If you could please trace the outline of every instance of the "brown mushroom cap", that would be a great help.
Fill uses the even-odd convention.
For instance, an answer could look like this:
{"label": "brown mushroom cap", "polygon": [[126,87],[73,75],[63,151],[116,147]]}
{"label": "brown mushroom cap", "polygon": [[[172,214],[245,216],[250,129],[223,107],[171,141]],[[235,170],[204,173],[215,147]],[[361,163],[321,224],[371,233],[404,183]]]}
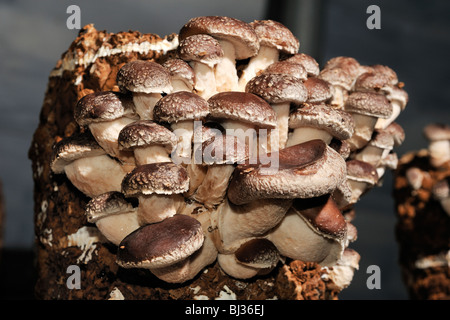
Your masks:
{"label": "brown mushroom cap", "polygon": [[304,67],[300,64],[295,63],[286,61],[287,60],[282,60],[284,61],[278,61],[273,63],[266,68],[262,73],[282,74],[286,74],[302,80],[306,80],[307,78],[307,73]]}
{"label": "brown mushroom cap", "polygon": [[423,132],[427,140],[431,141],[446,140],[450,140],[450,126],[446,124],[438,123],[434,123],[427,125],[423,130]]}
{"label": "brown mushroom cap", "polygon": [[245,59],[257,54],[259,49],[259,41],[256,33],[250,24],[234,18],[218,16],[204,16],[191,19],[182,27],[179,33],[180,42],[190,36],[197,34],[207,34],[219,40],[226,40],[230,42],[234,45],[236,52],[236,59]]}
{"label": "brown mushroom cap", "polygon": [[347,172],[347,177],[350,179],[361,182],[365,182],[369,184],[374,185],[378,182],[378,175],[375,167],[368,163],[363,161],[355,160],[346,160]]}
{"label": "brown mushroom cap", "polygon": [[122,193],[114,191],[102,194],[91,199],[86,206],[85,212],[87,217],[87,222],[93,223],[102,218],[107,216],[135,210],[130,200],[126,198]]}
{"label": "brown mushroom cap", "polygon": [[179,91],[167,95],[160,99],[156,104],[153,111],[155,121],[173,123],[185,120],[199,120],[205,118],[209,113],[209,106],[206,100],[193,92],[185,91]]}
{"label": "brown mushroom cap", "polygon": [[117,263],[121,266],[127,268],[160,268],[169,266],[185,259],[201,248],[203,244],[204,238],[201,223],[194,218],[186,215],[175,215],[160,222],[146,225],[136,230],[123,239],[119,246],[117,256]]}
{"label": "brown mushroom cap", "polygon": [[345,219],[338,207],[336,203],[330,195],[328,194],[322,196],[305,199],[295,199],[292,206],[308,221],[311,226],[321,233],[325,234],[334,238],[342,239],[345,237],[347,229],[347,224]]}
{"label": "brown mushroom cap", "polygon": [[405,133],[403,129],[398,123],[394,122],[393,122],[384,129],[383,131],[388,133],[391,134],[394,140],[394,146],[397,147],[401,145],[405,139]]}
{"label": "brown mushroom cap", "polygon": [[290,54],[294,54],[298,52],[300,45],[299,41],[286,26],[276,21],[270,20],[256,20],[250,23],[250,24],[254,29],[260,40],[260,45],[262,46],[273,47],[282,52]]}
{"label": "brown mushroom cap", "polygon": [[229,186],[228,193],[228,199],[233,203],[237,205],[244,204],[257,199],[282,199],[305,198],[319,196],[331,192],[345,180],[346,166],[344,159],[335,151],[329,147],[321,140],[312,140],[307,142],[299,144],[277,151],[279,164],[274,173],[262,171],[268,167],[260,164],[239,164],[236,168]]}
{"label": "brown mushroom cap", "polygon": [[383,130],[380,130],[376,129],[373,133],[372,138],[368,143],[368,145],[382,149],[392,149],[394,146],[394,137],[390,133]]}
{"label": "brown mushroom cap", "polygon": [[227,119],[236,120],[252,124],[260,128],[274,128],[276,125],[276,114],[267,102],[263,99],[253,94],[244,92],[220,92],[208,99],[208,101],[210,108],[210,117],[217,119]]}
{"label": "brown mushroom cap", "polygon": [[177,138],[173,132],[165,127],[150,120],[139,120],[125,126],[120,132],[118,138],[119,148],[122,150],[130,150],[139,147],[144,147],[154,145],[160,145],[165,147],[170,152],[174,149],[177,143]]}
{"label": "brown mushroom cap", "polygon": [[181,59],[173,58],[168,60],[161,65],[166,68],[173,79],[178,79],[183,81],[187,83],[190,87],[194,87],[195,78],[195,74],[193,70],[188,63]]}
{"label": "brown mushroom cap", "polygon": [[105,150],[101,148],[90,132],[83,133],[78,133],[63,139],[56,144],[53,148],[52,156],[50,165],[53,172],[56,173],[60,173],[64,172],[64,167],[70,163],[78,159],[88,157],[104,155],[106,154]]}
{"label": "brown mushroom cap", "polygon": [[222,49],[218,41],[212,37],[206,34],[196,34],[186,38],[180,42],[178,49],[178,53],[181,59],[188,61],[196,61],[204,63],[208,65],[212,66],[216,64],[222,59],[224,54]]}
{"label": "brown mushroom cap", "polygon": [[164,162],[160,163],[154,163],[141,165],[136,168],[125,176],[122,182],[122,191],[127,197],[142,194],[146,195],[155,194],[176,194],[186,192],[189,186],[189,178],[186,169],[180,165],[170,162]]}
{"label": "brown mushroom cap", "polygon": [[123,93],[110,91],[102,91],[89,94],[80,99],[77,103],[74,110],[74,116],[75,120],[80,126],[84,126],[94,122],[111,121],[126,116],[132,118],[138,118],[135,113],[133,101],[131,96]]}
{"label": "brown mushroom cap", "polygon": [[331,134],[334,137],[341,140],[345,140],[351,137],[354,131],[354,124],[352,116],[348,113],[344,111],[332,108],[324,104],[307,104],[302,107],[297,109],[290,114],[289,123],[289,128],[312,127],[324,130]]}
{"label": "brown mushroom cap", "polygon": [[286,103],[284,102],[299,104],[306,102],[308,95],[307,91],[301,80],[292,76],[284,74],[269,74],[262,74],[255,77],[247,83],[245,91],[256,95],[271,103]]}
{"label": "brown mushroom cap", "polygon": [[354,79],[364,71],[362,70],[364,70],[356,59],[351,57],[342,56],[338,56],[331,59],[327,61],[323,69],[342,69],[344,70]]}
{"label": "brown mushroom cap", "polygon": [[148,93],[153,93],[170,92],[171,88],[170,75],[166,68],[155,62],[147,60],[134,60],[123,65],[118,71],[116,81],[121,91],[127,92],[125,91]]}
{"label": "brown mushroom cap", "polygon": [[268,268],[272,267],[276,265],[280,258],[279,252],[275,246],[270,240],[262,238],[258,238],[247,241],[243,244],[236,250],[235,255],[236,260],[241,263],[247,266],[258,268]]}
{"label": "brown mushroom cap", "polygon": [[350,72],[342,68],[330,68],[328,69],[323,69],[318,76],[318,78],[326,81],[335,86],[339,86],[345,89],[346,90],[351,90],[352,88],[353,83],[354,79]]}
{"label": "brown mushroom cap", "polygon": [[318,62],[311,56],[307,54],[303,53],[297,53],[290,57],[285,60],[285,61],[293,63],[301,64],[305,69],[309,76],[318,76],[320,72],[320,68]]}
{"label": "brown mushroom cap", "polygon": [[307,90],[308,94],[308,102],[313,103],[324,102],[332,98],[333,94],[331,85],[327,81],[320,79],[316,77],[310,77],[303,82],[303,83]]}
{"label": "brown mushroom cap", "polygon": [[379,93],[371,92],[352,92],[348,97],[346,101],[344,109],[348,112],[356,113],[364,115],[377,117],[382,118],[388,118],[392,113],[392,106],[384,95]]}

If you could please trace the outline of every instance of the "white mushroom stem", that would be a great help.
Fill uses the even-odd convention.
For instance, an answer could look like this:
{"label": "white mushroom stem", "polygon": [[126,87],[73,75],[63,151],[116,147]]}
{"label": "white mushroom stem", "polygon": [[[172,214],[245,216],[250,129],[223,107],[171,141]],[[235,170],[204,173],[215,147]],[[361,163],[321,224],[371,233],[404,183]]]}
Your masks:
{"label": "white mushroom stem", "polygon": [[140,225],[158,222],[175,215],[181,207],[184,201],[182,196],[178,194],[171,195],[155,194],[149,195],[139,195],[138,198],[139,202],[138,211],[138,217]]}
{"label": "white mushroom stem", "polygon": [[292,200],[288,199],[261,199],[241,206],[234,205],[227,200],[216,209],[211,215],[212,225],[218,227],[216,237],[216,245],[220,253],[230,253],[234,252],[245,242],[253,238],[260,237],[273,228],[281,221],[292,204]]}
{"label": "white mushroom stem", "polygon": [[389,118],[385,119],[381,118],[378,119],[375,126],[376,129],[386,129],[391,123],[395,121],[400,114],[402,109],[401,104],[399,101],[393,100],[391,103],[392,109],[393,111]]}
{"label": "white mushroom stem", "polygon": [[159,93],[149,93],[133,92],[133,101],[135,106],[136,112],[139,115],[141,120],[153,120],[153,110],[156,103],[161,99],[162,95]]}
{"label": "white mushroom stem", "polygon": [[194,128],[194,122],[190,120],[185,120],[170,124],[172,129],[177,138],[177,144],[175,149],[172,153],[172,161],[177,164],[188,164],[191,162],[192,152],[192,143]]}
{"label": "white mushroom stem", "polygon": [[119,163],[111,158],[107,155],[103,155],[99,156],[77,159],[64,167],[65,174],[75,187],[89,197],[93,198],[94,197],[110,191],[121,191],[121,183],[127,172]]}
{"label": "white mushroom stem", "polygon": [[253,124],[232,120],[228,120],[221,122],[222,127],[226,130],[226,136],[235,136],[239,141],[241,146],[248,147],[249,153],[249,158],[256,155],[257,149],[257,137],[258,133]]}
{"label": "white mushroom stem", "polygon": [[341,256],[344,249],[343,241],[338,241],[330,237],[320,233],[306,221],[307,220],[293,209],[290,209],[285,216],[279,225],[270,232],[267,237],[277,248],[281,255],[294,259],[310,262],[316,262],[323,266],[333,265]]}
{"label": "white mushroom stem", "polygon": [[96,225],[100,232],[111,242],[116,245],[119,245],[120,243],[126,236],[140,227],[136,210],[132,210],[130,211],[124,212],[116,214],[111,214],[100,219],[95,222]]}
{"label": "white mushroom stem", "polygon": [[276,48],[272,47],[264,46],[260,46],[260,49],[257,55],[253,57],[251,57],[248,64],[243,71],[241,76],[239,80],[239,91],[245,91],[245,87],[248,82],[254,77],[258,75],[261,71],[266,69],[270,65],[274,63],[279,60],[279,52]]}
{"label": "white mushroom stem", "polygon": [[[277,117],[277,127],[279,140],[278,145],[278,149],[281,149],[285,148],[288,139],[289,121],[290,103],[281,103],[277,104],[271,104],[271,106],[275,112]],[[271,151],[275,151],[277,150],[276,146],[271,146]]]}
{"label": "white mushroom stem", "polygon": [[433,166],[438,167],[445,163],[445,162],[450,161],[450,140],[439,140],[435,141],[431,141],[429,144],[428,148],[430,156],[430,161]]}
{"label": "white mushroom stem", "polygon": [[157,145],[152,146],[144,147],[138,147],[134,149],[134,155],[136,160],[136,164],[139,165],[154,163],[166,162],[170,162],[171,160],[169,153],[165,147]]}
{"label": "white mushroom stem", "polygon": [[331,134],[324,130],[311,127],[301,127],[299,128],[295,128],[287,140],[286,147],[288,147],[299,144],[316,139],[319,139],[323,141],[327,144],[329,144],[333,138]]}
{"label": "white mushroom stem", "polygon": [[189,178],[189,189],[184,195],[189,198],[190,197],[196,192],[198,188],[202,183],[207,173],[207,167],[197,164],[192,160],[191,162],[186,168]]}
{"label": "white mushroom stem", "polygon": [[217,205],[221,203],[225,197],[229,182],[231,176],[234,171],[234,166],[230,164],[216,164],[207,167],[207,172],[192,198],[197,201],[203,204],[207,208],[212,208]]}
{"label": "white mushroom stem", "polygon": [[127,125],[135,121],[136,120],[128,118],[123,117],[110,121],[100,122],[96,122],[89,124],[89,129],[97,142],[108,154],[119,159],[125,163],[131,164],[135,162],[132,153],[133,152],[119,150],[118,137],[121,130]]}
{"label": "white mushroom stem", "polygon": [[367,145],[360,151],[355,155],[355,159],[361,161],[366,162],[376,167],[380,164],[381,159],[385,157],[390,150],[388,149],[380,148],[375,146]]}
{"label": "white mushroom stem", "polygon": [[332,98],[330,102],[331,106],[338,109],[343,109],[347,94],[348,94],[346,89],[341,86],[335,85],[332,86],[333,90],[333,94]]}
{"label": "white mushroom stem", "polygon": [[225,40],[218,40],[224,53],[223,57],[217,64],[215,69],[216,89],[217,92],[232,91],[238,91],[238,79],[236,67],[236,58],[234,45],[230,42]]}
{"label": "white mushroom stem", "polygon": [[352,113],[352,117],[354,121],[355,127],[352,137],[347,140],[350,145],[352,151],[359,149],[363,147],[371,140],[374,128],[378,118],[376,117],[365,115],[360,114]]}
{"label": "white mushroom stem", "polygon": [[172,86],[172,93],[182,91],[187,91],[191,92],[193,89],[193,87],[192,86],[187,84],[186,81],[184,81],[180,79],[172,78],[171,82]]}
{"label": "white mushroom stem", "polygon": [[214,65],[209,65],[201,62],[191,61],[190,65],[193,69],[195,76],[195,89],[197,92],[197,94],[207,100],[208,98],[217,93],[216,88],[216,81],[214,69]]}

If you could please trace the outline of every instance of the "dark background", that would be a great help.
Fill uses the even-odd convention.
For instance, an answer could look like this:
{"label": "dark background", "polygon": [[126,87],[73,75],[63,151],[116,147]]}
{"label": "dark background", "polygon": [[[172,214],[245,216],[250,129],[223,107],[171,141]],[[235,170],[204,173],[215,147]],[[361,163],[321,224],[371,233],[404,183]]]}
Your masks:
{"label": "dark background", "polygon": [[[256,19],[273,18],[287,25],[301,41],[300,51],[313,55],[322,66],[330,58],[341,55],[354,57],[362,64],[385,64],[395,70],[410,96],[410,102],[397,121],[406,131],[406,141],[396,150],[400,157],[405,152],[427,147],[427,143],[422,134],[423,127],[430,122],[450,122],[450,65],[448,61],[450,46],[450,1],[443,0],[423,1],[306,0],[250,1],[240,0],[222,1],[202,0],[180,1],[60,1],[2,0],[0,4],[0,172],[6,204],[6,221],[3,227],[4,247],[0,261],[0,299],[31,299],[33,280],[32,266],[34,233],[33,226],[33,189],[31,163],[27,156],[32,136],[38,124],[38,117],[45,93],[49,73],[60,57],[77,35],[78,30],[68,30],[65,23],[69,16],[65,11],[70,4],[80,6],[82,26],[93,22],[97,29],[112,32],[134,30],[163,36],[178,31],[185,22],[193,17],[205,15],[224,15],[250,22]],[[350,287],[341,292],[340,299],[408,299],[397,262],[398,252],[394,231],[396,220],[392,195],[392,173],[387,173],[383,186],[372,190],[356,205],[357,217],[354,221],[359,233],[358,240],[350,246],[361,254],[360,266]],[[381,290],[369,290],[366,285],[368,265],[378,265],[381,271]],[[365,26],[370,14],[366,13],[367,7],[374,4],[381,8],[381,29],[370,30]]]}

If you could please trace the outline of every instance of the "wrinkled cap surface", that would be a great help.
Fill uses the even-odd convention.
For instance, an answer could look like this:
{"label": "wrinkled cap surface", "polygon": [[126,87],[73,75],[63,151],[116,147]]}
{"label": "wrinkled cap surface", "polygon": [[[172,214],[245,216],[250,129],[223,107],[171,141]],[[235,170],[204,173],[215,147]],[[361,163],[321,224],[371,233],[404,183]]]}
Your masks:
{"label": "wrinkled cap surface", "polygon": [[133,101],[131,96],[123,93],[110,91],[102,91],[89,94],[80,99],[76,105],[74,111],[74,117],[76,122],[81,126],[87,125],[93,122],[111,121],[123,117],[138,118],[135,113]]}
{"label": "wrinkled cap surface", "polygon": [[81,158],[104,155],[107,153],[100,146],[94,138],[91,133],[87,131],[84,133],[78,133],[63,139],[54,145],[52,155],[51,164],[51,168],[54,173],[60,173],[64,171],[64,167],[74,161]]}
{"label": "wrinkled cap surface", "polygon": [[102,194],[91,199],[86,206],[85,212],[87,217],[87,222],[94,223],[100,219],[111,215],[118,214],[135,210],[132,203],[120,192],[113,191]]}
{"label": "wrinkled cap surface", "polygon": [[181,41],[178,48],[178,53],[181,59],[188,61],[197,61],[212,66],[218,63],[223,57],[223,51],[218,41],[212,37],[206,34],[197,34],[188,37]]}
{"label": "wrinkled cap surface", "polygon": [[309,76],[318,76],[320,72],[320,68],[318,62],[311,56],[307,54],[303,53],[298,53],[284,60],[288,62],[301,64],[305,69]]}
{"label": "wrinkled cap surface", "polygon": [[352,57],[340,56],[331,59],[327,61],[323,69],[342,69],[344,70],[354,79],[364,71],[362,70],[364,70],[356,59]]}
{"label": "wrinkled cap surface", "polygon": [[192,68],[188,63],[181,59],[176,58],[170,59],[169,59],[161,65],[167,69],[172,79],[179,79],[184,81],[190,85],[192,87],[194,86],[195,76],[194,72]]}
{"label": "wrinkled cap surface", "polygon": [[331,68],[327,69],[323,69],[318,76],[318,78],[326,81],[335,86],[341,87],[345,89],[346,90],[351,90],[354,81],[354,77],[345,69],[341,68]]}
{"label": "wrinkled cap surface", "polygon": [[290,62],[284,60],[282,61],[278,61],[273,63],[266,68],[262,73],[269,74],[267,73],[278,74],[286,74],[302,80],[306,80],[308,75],[305,69],[301,64]]}
{"label": "wrinkled cap surface", "polygon": [[332,192],[345,179],[346,167],[344,159],[335,151],[329,147],[321,140],[312,140],[307,142],[288,147],[270,155],[278,158],[278,164],[271,163],[267,164],[258,163],[254,164],[249,162],[237,165],[228,189],[228,199],[237,206],[258,199],[283,199],[306,198],[318,196]]}
{"label": "wrinkled cap surface", "polygon": [[159,268],[166,267],[183,260],[189,257],[203,245],[204,237],[201,225],[196,219],[186,215],[175,215],[160,222],[146,225],[136,230],[123,239],[118,248],[117,259],[117,263],[123,267],[148,268]]}
{"label": "wrinkled cap surface", "polygon": [[169,129],[150,120],[139,120],[125,126],[120,132],[118,138],[119,148],[122,150],[130,150],[137,147],[145,147],[155,145],[163,146],[170,152],[174,149],[177,143],[176,135]]}
{"label": "wrinkled cap surface", "polygon": [[393,111],[392,106],[384,95],[380,93],[370,92],[352,92],[348,97],[345,103],[344,109],[348,112],[356,113],[364,115],[377,117],[382,118],[387,118],[391,115]]}
{"label": "wrinkled cap surface", "polygon": [[278,74],[264,73],[251,79],[247,84],[245,90],[247,92],[255,94],[270,103],[289,103],[300,104],[306,102],[308,97],[307,90],[301,79],[285,74]]}
{"label": "wrinkled cap surface", "polygon": [[254,29],[260,40],[260,45],[262,46],[273,47],[282,52],[293,54],[297,53],[300,47],[300,43],[299,41],[286,26],[276,21],[270,20],[256,20],[250,24]]}
{"label": "wrinkled cap surface", "polygon": [[315,77],[310,77],[304,81],[304,86],[306,87],[308,94],[308,103],[315,103],[324,102],[332,98],[333,94],[331,85],[326,81],[322,79]]}
{"label": "wrinkled cap surface", "polygon": [[205,118],[209,113],[209,106],[206,100],[193,92],[185,91],[179,91],[167,95],[160,99],[156,104],[153,111],[155,121],[172,123],[187,120],[199,120]]}
{"label": "wrinkled cap surface", "polygon": [[146,93],[154,93],[171,92],[171,79],[168,70],[161,65],[155,62],[147,60],[134,60],[123,65],[118,71],[116,81],[121,91],[126,91]]}
{"label": "wrinkled cap surface", "polygon": [[326,131],[336,138],[341,140],[345,140],[351,137],[354,131],[354,122],[352,116],[348,113],[344,111],[332,108],[324,104],[307,104],[302,107],[298,108],[291,113],[289,119],[289,127],[293,129],[303,127],[312,127]]}
{"label": "wrinkled cap surface", "polygon": [[170,162],[164,162],[160,163],[154,163],[141,165],[136,168],[125,176],[122,182],[122,192],[127,196],[158,194],[176,194],[186,192],[189,186],[189,178],[186,170],[183,166]]}
{"label": "wrinkled cap surface", "polygon": [[255,125],[255,127],[266,128],[275,128],[276,124],[276,115],[274,111],[265,100],[253,94],[244,92],[220,92],[207,99],[210,107],[210,116],[214,119],[227,119],[241,121]]}
{"label": "wrinkled cap surface", "polygon": [[236,59],[245,59],[257,54],[259,50],[259,40],[257,35],[253,28],[247,23],[237,19],[229,17],[217,16],[203,16],[190,19],[181,29],[179,33],[179,37],[180,41],[192,35],[199,34],[208,34],[219,40],[226,40],[230,42],[234,45],[236,53]]}

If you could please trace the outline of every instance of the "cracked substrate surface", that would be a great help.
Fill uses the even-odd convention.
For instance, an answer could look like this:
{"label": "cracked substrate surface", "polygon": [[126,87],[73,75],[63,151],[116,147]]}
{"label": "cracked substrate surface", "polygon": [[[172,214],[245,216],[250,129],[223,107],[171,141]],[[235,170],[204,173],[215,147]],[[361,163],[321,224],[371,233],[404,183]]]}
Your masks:
{"label": "cracked substrate surface", "polygon": [[[411,299],[427,299],[431,300],[450,299],[450,267],[449,263],[450,237],[450,218],[445,212],[438,201],[433,198],[432,187],[438,181],[450,175],[450,163],[435,169],[429,162],[428,150],[417,151],[406,154],[400,159],[398,168],[395,173],[395,186],[394,195],[397,214],[396,237],[399,244],[399,260],[405,285]],[[408,182],[406,171],[411,168],[417,168],[429,175],[423,179],[420,189],[414,190]]]}
{"label": "cracked substrate surface", "polygon": [[[150,59],[161,63],[173,55],[178,42],[176,34],[163,39],[155,35],[136,32],[124,32],[113,34],[96,30],[91,24],[82,29],[78,37],[63,55],[51,73],[41,112],[39,125],[34,134],[29,153],[32,163],[34,187],[35,236],[37,281],[35,287],[35,296],[39,299],[107,299],[111,298],[142,299],[336,299],[339,292],[330,280],[323,276],[324,270],[316,264],[292,261],[281,264],[268,275],[247,281],[233,279],[223,273],[216,263],[210,266],[189,282],[179,285],[164,283],[145,270],[119,268],[115,261],[116,248],[104,240],[95,227],[86,221],[84,209],[89,199],[74,187],[64,175],[53,175],[49,166],[52,147],[57,141],[78,131],[78,127],[73,117],[73,109],[77,101],[85,95],[92,92],[110,90],[118,91],[115,81],[117,72],[124,63],[137,59]],[[81,273],[81,290],[69,290],[66,283],[71,273],[66,273],[69,265],[79,265]]]}

